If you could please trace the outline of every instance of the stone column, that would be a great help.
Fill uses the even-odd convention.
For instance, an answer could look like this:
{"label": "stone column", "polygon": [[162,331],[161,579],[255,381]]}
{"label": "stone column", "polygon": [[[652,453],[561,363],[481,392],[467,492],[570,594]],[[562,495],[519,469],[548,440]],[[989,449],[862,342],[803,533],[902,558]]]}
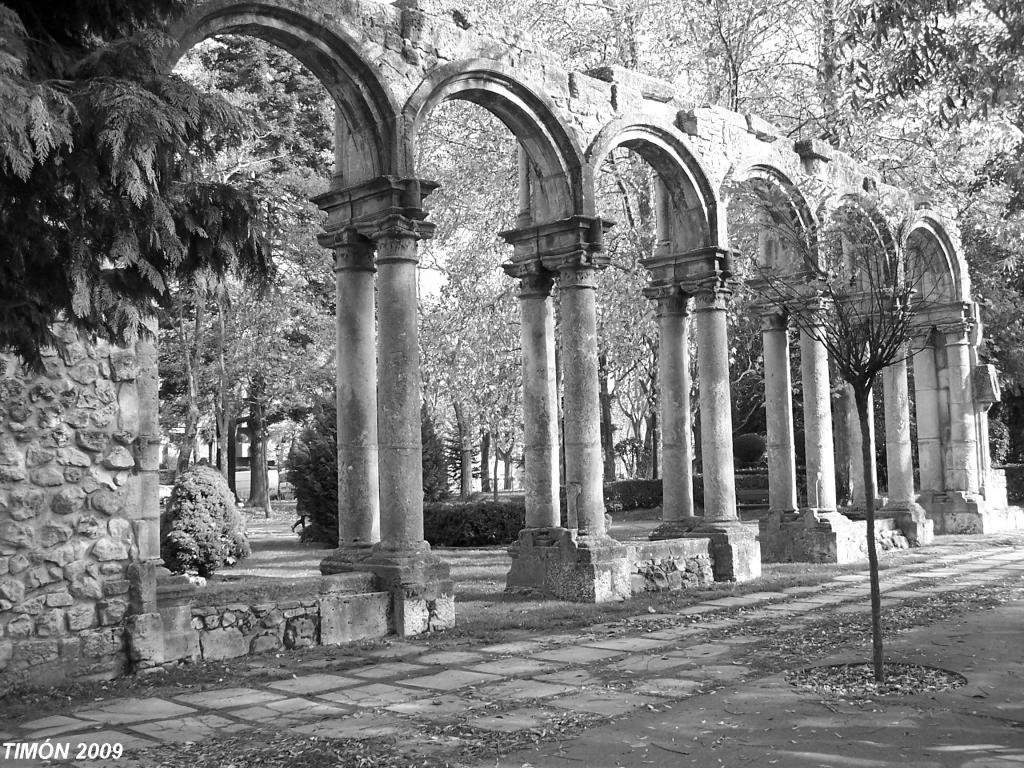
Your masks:
{"label": "stone column", "polygon": [[726,314],[730,291],[722,285],[698,288],[695,297],[702,459],[704,486],[704,522],[689,536],[706,535],[711,539],[715,580],[745,581],[760,576],[760,551],[755,530],[739,521],[736,504],[734,466],[732,448],[731,402]]}
{"label": "stone column", "polygon": [[904,357],[882,371],[885,408],[886,445],[888,484],[887,494],[889,499],[883,510],[884,514],[895,517],[900,528],[912,545],[918,546],[932,543],[934,535],[934,527],[923,508],[917,502],[914,488],[909,399],[906,358]]}
{"label": "stone column", "polygon": [[520,274],[521,342],[522,346],[525,478],[526,528],[547,528],[560,526],[558,495],[559,467],[557,404],[557,385],[555,371],[554,314],[551,293],[554,275],[538,267],[536,272]]}
{"label": "stone column", "polygon": [[904,357],[882,371],[885,425],[888,485],[887,494],[891,503],[907,504],[914,501],[916,496],[914,489],[910,423],[909,397],[906,360]]}
{"label": "stone column", "polygon": [[321,572],[326,574],[346,570],[346,566],[369,555],[372,546],[380,540],[380,515],[378,469],[378,446],[374,296],[374,243],[351,229],[326,234],[320,238],[321,245],[332,248],[335,256],[336,298],[336,377],[338,456],[338,550],[321,562]]}
{"label": "stone column", "polygon": [[939,409],[938,377],[937,372],[935,350],[927,337],[916,339],[915,345],[918,349],[913,358],[915,393],[915,413],[917,425],[917,436],[920,486],[927,501],[933,494],[942,492],[945,487],[944,481],[943,454],[941,443],[941,424]]}
{"label": "stone column", "polygon": [[773,312],[762,315],[762,327],[767,433],[767,452],[769,483],[769,510],[774,513],[796,512],[797,506],[796,465],[795,453],[789,342],[787,317],[779,313]]}
{"label": "stone column", "polygon": [[560,321],[564,408],[564,442],[566,473],[566,494],[569,528],[578,528],[579,535],[601,539],[606,536],[604,512],[598,373],[596,302],[596,268],[576,259],[559,268]]}
{"label": "stone column", "polygon": [[657,296],[657,318],[659,330],[659,380],[661,404],[663,483],[662,523],[651,535],[652,539],[673,538],[694,527],[700,520],[694,516],[692,442],[688,329],[689,297],[674,291],[667,295]]}
{"label": "stone column", "polygon": [[972,369],[968,333],[971,327],[966,323],[957,323],[944,328],[945,343],[949,388],[950,440],[945,469],[945,485],[947,491],[956,491],[966,496],[976,496],[980,490],[980,472],[978,464],[977,434],[975,424],[971,377]]}
{"label": "stone column", "polygon": [[804,400],[804,423],[807,478],[807,507],[813,510],[828,512],[836,510],[835,465],[830,395],[830,384],[827,352],[823,344],[805,331],[801,331],[801,372]]}
{"label": "stone column", "polygon": [[[842,407],[846,408],[846,416],[845,420],[848,445],[849,462],[850,506],[863,512],[866,508],[864,467],[862,452],[862,436],[853,388],[846,383],[843,387]],[[868,398],[868,410],[870,414],[868,437],[871,455],[875,455],[876,441],[874,421],[874,398],[872,392]],[[869,468],[872,484],[876,491],[876,499],[878,495],[877,471],[874,462]]]}
{"label": "stone column", "polygon": [[417,244],[419,236],[414,228],[395,215],[374,236],[377,245],[378,285],[378,408],[381,550],[412,552],[430,549],[423,537],[423,510],[421,420],[421,386],[418,341],[416,270],[418,261]]}

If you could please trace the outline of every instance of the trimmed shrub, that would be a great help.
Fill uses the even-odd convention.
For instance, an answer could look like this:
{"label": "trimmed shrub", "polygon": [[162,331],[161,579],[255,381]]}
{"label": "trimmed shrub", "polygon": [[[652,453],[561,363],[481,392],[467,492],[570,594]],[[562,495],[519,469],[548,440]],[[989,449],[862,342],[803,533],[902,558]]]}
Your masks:
{"label": "trimmed shrub", "polygon": [[480,501],[426,504],[424,508],[424,538],[433,546],[461,547],[505,545],[514,542],[525,525],[525,501],[521,498],[501,501],[484,500]]}
{"label": "trimmed shrub", "polygon": [[166,566],[173,572],[193,571],[207,578],[224,565],[231,565],[250,554],[250,548],[244,531],[244,521],[236,508],[225,478],[216,469],[198,464],[179,476],[161,519],[161,555]]}
{"label": "trimmed shrub", "polygon": [[1002,465],[1006,464],[1010,452],[1011,444],[1010,432],[1004,421],[998,416],[989,416],[989,443],[991,460],[992,464],[998,465]]}
{"label": "trimmed shrub", "polygon": [[766,451],[766,441],[763,436],[753,433],[746,433],[735,437],[733,441],[733,454],[738,467],[749,467],[761,463],[764,459]]}

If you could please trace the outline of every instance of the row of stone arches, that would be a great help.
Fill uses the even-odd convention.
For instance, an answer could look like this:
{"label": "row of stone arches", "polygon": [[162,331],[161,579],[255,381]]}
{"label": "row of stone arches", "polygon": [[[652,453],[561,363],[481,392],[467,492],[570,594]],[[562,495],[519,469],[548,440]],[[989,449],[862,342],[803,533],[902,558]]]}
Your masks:
{"label": "row of stone arches", "polygon": [[[324,564],[324,572],[368,568],[409,599],[435,603],[451,600],[451,585],[439,572],[423,539],[416,273],[419,242],[434,233],[424,202],[436,185],[418,176],[414,161],[419,130],[434,107],[448,99],[464,99],[486,108],[509,129],[520,146],[520,202],[516,228],[500,234],[513,248],[506,272],[521,284],[527,518],[509,584],[535,587],[571,599],[602,600],[629,594],[625,551],[605,531],[597,385],[595,275],[605,264],[602,235],[609,224],[595,214],[594,178],[605,156],[621,146],[644,158],[656,178],[657,231],[646,295],[658,304],[666,473],[666,537],[683,533],[676,525],[691,516],[687,342],[691,302],[696,329],[705,494],[703,519],[695,534],[709,540],[717,578],[745,579],[759,573],[757,536],[737,518],[732,456],[727,325],[731,277],[726,188],[738,182],[775,185],[808,232],[827,205],[855,205],[874,222],[885,248],[914,246],[929,262],[937,294],[947,299],[930,308],[935,326],[956,325],[967,339],[956,375],[973,376],[977,339],[963,262],[941,217],[920,208],[898,238],[896,228],[877,214],[878,175],[816,142],[799,142],[792,148],[754,118],[710,109],[684,110],[668,86],[615,68],[589,75],[559,71],[552,57],[523,44],[493,41],[410,4],[214,0],[197,4],[172,30],[180,52],[213,34],[236,33],[260,36],[292,53],[319,77],[336,103],[336,173],[330,190],[315,200],[328,215],[321,244],[334,251],[337,280],[340,547]],[[558,284],[563,380],[565,478],[569,528],[559,522],[554,351],[556,341],[551,289]],[[833,472],[827,443],[828,373],[825,356],[805,353],[819,423],[814,451],[819,476]],[[974,397],[962,386],[955,399],[958,434],[973,430],[977,475],[984,474],[983,415],[964,416]],[[778,320],[766,324],[766,349],[781,351]],[[418,631],[430,624],[411,619],[396,621],[400,631]],[[817,509],[836,505],[827,493],[808,502]]]}

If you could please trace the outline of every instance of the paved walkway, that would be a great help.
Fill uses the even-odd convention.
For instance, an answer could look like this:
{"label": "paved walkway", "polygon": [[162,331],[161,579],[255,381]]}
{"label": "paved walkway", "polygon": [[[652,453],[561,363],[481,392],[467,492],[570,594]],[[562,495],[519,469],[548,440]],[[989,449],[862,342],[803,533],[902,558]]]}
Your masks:
{"label": "paved walkway", "polygon": [[[528,640],[449,651],[432,651],[422,644],[398,642],[345,657],[345,667],[310,672],[290,679],[160,698],[103,700],[62,715],[0,727],[2,740],[68,742],[73,756],[79,743],[108,743],[136,749],[164,742],[189,742],[259,730],[341,738],[400,737],[409,754],[438,754],[458,745],[458,736],[439,737],[437,724],[457,722],[464,731],[541,732],[569,718],[594,725],[575,738],[541,742],[537,748],[478,764],[508,766],[768,765],[867,768],[872,766],[1002,768],[1024,765],[1024,602],[967,614],[952,622],[910,631],[887,644],[888,658],[956,669],[969,679],[966,687],[945,693],[883,699],[865,704],[822,702],[820,696],[796,692],[777,675],[763,677],[753,669],[750,650],[760,638],[746,632],[770,621],[776,630],[799,630],[829,615],[862,618],[868,589],[866,572],[842,574],[824,585],[717,599],[667,615],[648,614],[575,633],[538,635]],[[953,543],[928,549],[928,559],[913,556],[882,574],[885,604],[967,589],[997,580],[1024,579],[1024,551],[999,545],[967,551]],[[127,765],[124,761],[85,760],[73,765]],[[837,661],[864,659],[863,650],[836,656]],[[36,765],[27,761],[4,761],[0,751],[0,766]]]}

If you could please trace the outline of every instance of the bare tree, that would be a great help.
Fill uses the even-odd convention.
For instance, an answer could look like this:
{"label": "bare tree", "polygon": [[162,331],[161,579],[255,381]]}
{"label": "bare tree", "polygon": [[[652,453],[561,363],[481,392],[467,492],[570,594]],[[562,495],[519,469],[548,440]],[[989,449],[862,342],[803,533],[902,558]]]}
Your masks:
{"label": "bare tree", "polygon": [[871,595],[871,613],[874,678],[881,683],[884,679],[878,564],[875,536],[875,480],[870,468],[874,461],[869,433],[872,416],[870,398],[876,376],[886,368],[907,358],[911,339],[920,332],[918,315],[929,297],[920,295],[924,259],[907,249],[902,232],[891,230],[877,203],[851,199],[843,200],[816,223],[801,222],[783,189],[757,183],[749,188],[749,198],[758,214],[757,219],[775,244],[760,267],[755,286],[765,299],[785,313],[794,325],[827,350],[837,374],[849,384],[856,404],[861,438]]}

